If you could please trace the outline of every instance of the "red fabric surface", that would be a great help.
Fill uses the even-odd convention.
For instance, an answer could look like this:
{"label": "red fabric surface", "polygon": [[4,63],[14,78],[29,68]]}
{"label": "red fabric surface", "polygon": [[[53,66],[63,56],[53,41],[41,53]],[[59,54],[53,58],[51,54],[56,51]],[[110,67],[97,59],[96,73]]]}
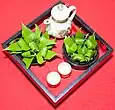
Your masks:
{"label": "red fabric surface", "polygon": [[[0,110],[55,110],[52,106],[32,84],[28,80],[23,74],[6,56],[2,51],[2,48],[0,44],[0,90]],[[115,74],[114,70],[115,64],[115,51],[112,58],[103,66],[88,80],[70,96],[58,107],[57,106],[56,110],[115,110]],[[22,21],[26,24],[33,20],[34,18],[38,16],[56,2],[58,1],[56,0],[41,0],[43,1],[35,0],[3,0],[1,1],[0,2],[0,15],[1,13],[0,20],[0,43],[4,42],[6,40],[13,34],[18,31],[21,27],[21,21]],[[115,25],[115,0],[63,0],[68,4],[72,4],[76,6],[77,8],[77,14],[88,24],[108,42],[114,49],[115,47],[115,39],[114,35]]]}

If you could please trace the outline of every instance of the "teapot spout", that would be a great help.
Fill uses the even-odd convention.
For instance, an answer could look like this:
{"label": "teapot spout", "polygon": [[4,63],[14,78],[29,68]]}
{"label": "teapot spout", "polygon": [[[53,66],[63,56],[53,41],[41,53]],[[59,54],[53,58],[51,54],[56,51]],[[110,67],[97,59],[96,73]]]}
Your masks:
{"label": "teapot spout", "polygon": [[76,7],[75,6],[71,6],[68,8],[70,13],[73,11],[73,12],[69,18],[70,21],[72,21],[76,13]]}

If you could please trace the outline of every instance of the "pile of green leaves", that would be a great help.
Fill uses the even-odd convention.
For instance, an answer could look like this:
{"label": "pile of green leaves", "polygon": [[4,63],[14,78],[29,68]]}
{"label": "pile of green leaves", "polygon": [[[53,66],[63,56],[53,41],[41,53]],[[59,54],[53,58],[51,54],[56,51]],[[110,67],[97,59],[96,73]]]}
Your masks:
{"label": "pile of green leaves", "polygon": [[66,37],[65,36],[64,42],[64,46],[65,44],[66,51],[68,54],[68,55],[73,61],[81,63],[85,63],[91,61],[96,54],[97,56],[97,42],[95,38],[95,35],[93,34],[89,36],[88,34],[86,35],[84,35],[81,31],[80,29],[79,31],[77,31],[75,35],[71,37],[70,36]]}
{"label": "pile of green leaves", "polygon": [[22,60],[25,64],[27,69],[29,68],[33,60],[37,60],[35,61],[39,64],[43,64],[46,60],[50,60],[51,59],[55,56],[56,56],[56,53],[55,52],[51,50],[56,43],[54,38],[52,41],[49,37],[48,33],[46,32],[42,34],[38,26],[36,24],[35,27],[35,31],[34,33],[31,29],[27,28],[23,23],[22,25],[22,36],[19,38],[11,42],[10,45],[4,50],[7,50],[11,52],[11,54],[17,54],[21,55],[22,59]]}

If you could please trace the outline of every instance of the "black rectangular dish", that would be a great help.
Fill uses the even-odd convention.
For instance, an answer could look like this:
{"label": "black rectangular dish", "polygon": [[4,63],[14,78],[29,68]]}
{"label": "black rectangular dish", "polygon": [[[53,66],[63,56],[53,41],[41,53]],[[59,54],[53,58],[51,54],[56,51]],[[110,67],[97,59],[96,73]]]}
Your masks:
{"label": "black rectangular dish", "polygon": [[[53,95],[48,89],[34,74],[30,69],[26,69],[25,65],[20,59],[17,55],[12,55],[7,51],[4,52],[9,56],[9,57],[17,66],[18,67],[21,69],[35,86],[38,87],[38,88],[51,103],[54,107],[56,107],[63,101],[64,101],[65,97],[66,99],[70,94],[71,93],[77,88],[96,71],[100,66],[104,64],[104,62],[108,60],[110,58],[113,51],[113,48],[101,37],[96,33],[95,34],[96,38],[100,43],[102,47],[103,45],[106,49],[106,52],[94,63],[78,77],[69,84],[69,86],[67,86],[61,93],[56,96]],[[31,29],[32,29],[36,26],[33,25],[37,24],[40,25],[44,20],[45,19],[49,17],[50,16],[50,12],[53,6],[46,11],[31,22],[26,26],[30,28]],[[88,33],[92,34],[95,32],[77,15],[76,15],[73,21],[74,24],[79,27],[82,27],[84,31]],[[9,43],[15,39],[22,35],[21,29],[20,31],[15,34],[7,40],[2,44],[3,48],[4,48],[8,47]],[[61,1],[60,1],[54,5],[54,6],[60,3],[61,3],[65,4]]]}

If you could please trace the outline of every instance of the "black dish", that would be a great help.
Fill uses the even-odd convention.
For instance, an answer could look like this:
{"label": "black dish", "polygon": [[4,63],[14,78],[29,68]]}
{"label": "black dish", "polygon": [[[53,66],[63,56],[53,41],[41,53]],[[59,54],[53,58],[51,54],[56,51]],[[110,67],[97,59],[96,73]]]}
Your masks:
{"label": "black dish", "polygon": [[96,49],[97,49],[97,53],[98,54],[94,55],[93,59],[87,62],[79,63],[81,62],[74,61],[70,58],[72,57],[69,57],[64,44],[63,45],[62,49],[63,51],[63,56],[64,60],[70,64],[71,64],[72,68],[82,70],[86,69],[95,62],[96,62],[97,58],[98,59],[99,56],[98,45]]}

